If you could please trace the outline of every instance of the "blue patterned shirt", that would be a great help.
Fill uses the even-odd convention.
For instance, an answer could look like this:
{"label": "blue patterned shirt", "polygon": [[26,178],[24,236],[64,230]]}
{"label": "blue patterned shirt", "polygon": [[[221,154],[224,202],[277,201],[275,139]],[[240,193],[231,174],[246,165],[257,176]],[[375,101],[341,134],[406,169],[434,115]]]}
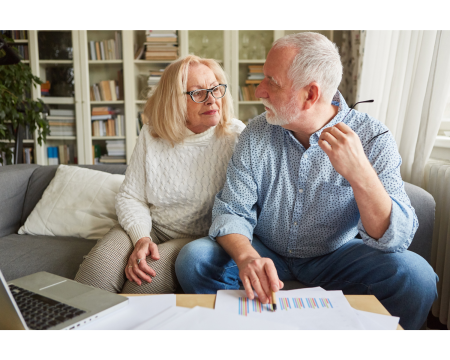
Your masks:
{"label": "blue patterned shirt", "polygon": [[[300,258],[320,256],[331,252],[353,239],[359,232],[366,245],[387,252],[403,251],[408,248],[418,227],[418,219],[406,193],[400,173],[401,158],[394,139],[390,131],[368,143],[374,136],[388,130],[384,124],[366,114],[354,110],[344,119],[350,109],[338,91],[333,99],[333,104],[339,105],[339,112],[330,122],[309,138],[310,147],[306,149],[288,129],[267,123],[265,113],[254,118],[240,136],[238,144],[228,166],[226,182],[222,190],[216,195],[213,211],[213,221],[209,234],[212,239],[232,233],[241,234],[252,240],[254,235],[269,248],[282,256]],[[344,121],[360,138],[366,155],[377,173],[392,201],[390,224],[384,235],[378,240],[371,238],[366,232],[360,219],[360,215],[350,183],[335,170],[326,154],[317,144],[323,129]]]}

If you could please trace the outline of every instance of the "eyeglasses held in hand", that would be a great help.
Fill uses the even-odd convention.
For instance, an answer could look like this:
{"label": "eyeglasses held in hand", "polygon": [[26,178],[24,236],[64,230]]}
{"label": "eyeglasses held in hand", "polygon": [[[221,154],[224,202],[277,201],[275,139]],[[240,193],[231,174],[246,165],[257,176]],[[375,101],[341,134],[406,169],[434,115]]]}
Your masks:
{"label": "eyeglasses held in hand", "polygon": [[224,97],[227,89],[227,85],[225,84],[220,84],[210,89],[199,89],[188,92],[183,93],[185,94],[189,94],[192,100],[197,103],[201,103],[206,102],[209,96],[209,92],[215,99],[219,99],[223,97]]}
{"label": "eyeglasses held in hand", "polygon": [[[346,118],[348,114],[352,111],[355,106],[361,103],[370,103],[374,102],[373,98],[372,100],[361,101],[356,103],[352,106],[351,105],[350,109],[343,119],[342,121]],[[373,141],[373,140],[379,136],[380,136],[390,131],[388,130],[386,131],[381,133],[375,136],[365,144],[367,145]]]}

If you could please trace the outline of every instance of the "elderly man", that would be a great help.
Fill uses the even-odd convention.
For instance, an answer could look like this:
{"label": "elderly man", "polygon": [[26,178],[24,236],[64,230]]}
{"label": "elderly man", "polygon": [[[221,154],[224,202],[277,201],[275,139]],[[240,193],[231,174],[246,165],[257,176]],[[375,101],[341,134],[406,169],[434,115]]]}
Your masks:
{"label": "elderly man", "polygon": [[336,46],[325,37],[316,33],[300,33],[281,38],[274,43],[264,66],[264,79],[256,90],[256,96],[262,99],[266,112],[253,119],[243,132],[228,167],[225,187],[217,194],[213,210],[213,221],[208,237],[191,242],[183,248],[176,262],[176,271],[183,290],[188,293],[214,293],[222,289],[238,289],[242,283],[249,298],[254,298],[253,288],[263,303],[268,303],[270,291],[283,289],[283,281],[297,280],[308,286],[320,286],[328,290],[341,290],[347,294],[374,294],[392,315],[400,316],[400,324],[406,329],[417,329],[423,324],[436,296],[436,275],[426,261],[418,255],[407,250],[418,227],[418,220],[406,194],[400,172],[401,159],[394,139],[383,124],[366,114],[350,109],[337,89],[342,77],[342,66]]}

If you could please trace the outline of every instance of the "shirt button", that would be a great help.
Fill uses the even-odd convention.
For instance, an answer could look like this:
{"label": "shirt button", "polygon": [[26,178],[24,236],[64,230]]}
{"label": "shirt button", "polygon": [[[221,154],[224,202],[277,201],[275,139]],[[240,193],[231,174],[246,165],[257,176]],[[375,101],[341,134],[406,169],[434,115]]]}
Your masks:
{"label": "shirt button", "polygon": [[303,189],[299,189],[299,193],[302,193],[303,191]]}
{"label": "shirt button", "polygon": [[289,249],[289,253],[292,253],[291,249],[290,251]]}
{"label": "shirt button", "polygon": [[297,222],[294,222],[295,227],[297,224]]}
{"label": "shirt button", "polygon": [[307,159],[308,157],[308,155],[306,154],[304,154],[304,158]]}

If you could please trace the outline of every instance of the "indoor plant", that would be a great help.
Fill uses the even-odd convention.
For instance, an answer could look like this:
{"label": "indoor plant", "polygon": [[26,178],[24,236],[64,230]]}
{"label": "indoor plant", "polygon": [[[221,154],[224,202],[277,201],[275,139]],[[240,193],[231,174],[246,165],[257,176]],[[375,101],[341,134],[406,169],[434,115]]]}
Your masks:
{"label": "indoor plant", "polygon": [[[12,144],[11,141],[15,139],[16,133],[20,125],[24,128],[28,125],[30,133],[34,133],[37,129],[38,143],[42,146],[42,141],[46,142],[46,138],[49,133],[49,127],[48,123],[42,116],[42,112],[46,107],[41,99],[33,100],[30,93],[32,86],[36,86],[42,84],[41,80],[32,74],[30,67],[26,64],[21,62],[11,65],[0,65],[0,140],[6,140],[9,142],[0,142],[0,155],[3,151],[6,155],[6,159],[10,159],[12,152],[10,148]],[[4,38],[8,43],[10,49],[16,50],[13,46],[13,40],[8,38]],[[0,51],[0,59],[6,56],[3,47]],[[4,162],[1,157],[0,162]]]}

